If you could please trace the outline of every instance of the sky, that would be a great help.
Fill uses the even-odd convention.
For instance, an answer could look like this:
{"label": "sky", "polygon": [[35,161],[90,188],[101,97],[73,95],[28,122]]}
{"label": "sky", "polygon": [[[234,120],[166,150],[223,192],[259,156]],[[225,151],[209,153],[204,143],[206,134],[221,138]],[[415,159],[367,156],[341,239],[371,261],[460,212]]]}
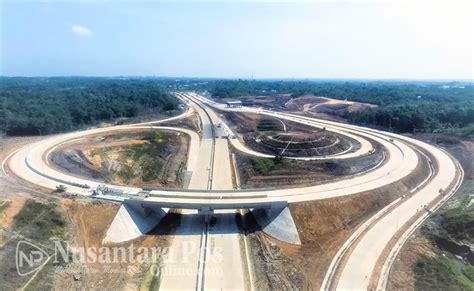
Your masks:
{"label": "sky", "polygon": [[410,4],[321,2],[279,3],[155,2],[119,1],[56,2],[0,1],[1,41],[0,74],[8,76],[159,76],[182,77],[254,78],[432,79],[473,79],[473,33],[473,4],[414,3]]}

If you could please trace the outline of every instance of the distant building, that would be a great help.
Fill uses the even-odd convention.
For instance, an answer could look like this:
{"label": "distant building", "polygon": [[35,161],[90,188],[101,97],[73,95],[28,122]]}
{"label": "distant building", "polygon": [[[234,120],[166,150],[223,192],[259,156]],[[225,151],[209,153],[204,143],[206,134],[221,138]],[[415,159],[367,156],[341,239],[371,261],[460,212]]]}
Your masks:
{"label": "distant building", "polygon": [[254,104],[255,103],[250,100],[247,99],[242,101],[242,106],[253,106]]}
{"label": "distant building", "polygon": [[242,105],[242,101],[237,100],[233,100],[231,101],[227,101],[226,103],[227,107],[241,107]]}

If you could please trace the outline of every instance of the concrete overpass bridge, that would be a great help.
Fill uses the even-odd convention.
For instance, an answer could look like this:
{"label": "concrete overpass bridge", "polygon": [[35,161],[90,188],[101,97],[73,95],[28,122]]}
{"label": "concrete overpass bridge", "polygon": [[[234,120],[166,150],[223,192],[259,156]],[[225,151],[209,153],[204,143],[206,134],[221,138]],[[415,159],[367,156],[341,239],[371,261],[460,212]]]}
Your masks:
{"label": "concrete overpass bridge", "polygon": [[[376,267],[377,257],[366,255],[374,251],[380,254],[403,225],[419,214],[419,210],[438,201],[441,197],[441,202],[454,193],[462,179],[462,170],[454,159],[442,149],[409,137],[368,128],[328,121],[300,115],[245,107],[229,108],[192,93],[182,93],[177,95],[188,103],[192,109],[199,112],[202,120],[202,136],[188,129],[159,126],[153,122],[94,129],[51,136],[41,141],[30,144],[11,153],[2,161],[2,170],[8,175],[5,169],[7,165],[12,173],[22,179],[44,188],[53,189],[60,183],[68,184],[68,191],[82,195],[122,202],[123,204],[107,235],[108,239],[120,241],[120,235],[134,229],[137,236],[153,228],[170,208],[197,210],[200,214],[208,214],[228,209],[252,209],[260,224],[272,231],[278,236],[285,229],[287,236],[280,236],[281,241],[299,242],[299,238],[290,235],[297,232],[286,205],[293,203],[351,195],[376,189],[404,179],[416,170],[422,158],[435,167],[430,176],[414,188],[410,196],[397,202],[399,206],[389,210],[371,228],[364,232],[357,244],[349,259],[337,286],[346,289],[365,289],[368,284],[368,279]],[[210,185],[219,183],[208,169],[220,164],[214,160],[213,154],[216,144],[214,124],[222,124],[227,133],[234,136],[231,130],[213,109],[257,114],[275,117],[317,128],[324,128],[358,141],[361,147],[338,155],[308,158],[324,160],[352,158],[370,154],[373,150],[372,142],[378,143],[386,153],[386,159],[368,171],[320,185],[288,189],[240,190],[210,190],[204,187],[187,190],[172,190],[162,189],[146,191],[140,188],[123,187],[108,185],[115,191],[93,195],[92,189],[99,187],[101,183],[67,174],[51,166],[48,161],[48,155],[60,145],[73,141],[92,134],[102,134],[117,131],[157,128],[180,131],[190,137],[187,170],[192,173],[194,180]],[[269,156],[249,149],[237,139],[230,139],[229,143],[236,149],[250,155],[265,157]],[[197,157],[203,156],[212,163],[199,163]],[[187,111],[174,119],[188,116],[191,111]],[[336,275],[326,281],[331,282]],[[395,229],[393,225],[401,226]]]}

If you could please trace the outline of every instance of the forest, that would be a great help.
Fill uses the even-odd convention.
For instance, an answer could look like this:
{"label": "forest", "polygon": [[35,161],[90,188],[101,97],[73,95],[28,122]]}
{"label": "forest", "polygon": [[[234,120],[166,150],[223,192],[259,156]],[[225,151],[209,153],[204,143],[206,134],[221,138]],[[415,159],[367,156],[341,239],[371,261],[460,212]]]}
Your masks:
{"label": "forest", "polygon": [[443,132],[472,137],[474,134],[474,101],[445,102],[423,101],[425,102],[403,104],[387,105],[372,109],[346,113],[346,117],[353,123],[363,125],[371,124],[388,128],[400,132],[408,132],[412,133],[423,132],[436,133]]}
{"label": "forest", "polygon": [[25,78],[14,77],[0,77],[0,132],[5,132],[9,135],[34,135],[61,132],[93,125],[99,122],[151,113],[163,113],[176,110],[179,103],[168,91],[173,90],[185,90],[208,91],[213,98],[236,98],[244,96],[291,94],[294,98],[305,94],[376,104],[377,108],[354,112],[348,112],[345,116],[348,122],[361,125],[381,127],[398,132],[445,132],[474,138],[474,84],[470,81],[463,82],[451,81],[353,81],[327,80],[234,80],[178,78],[99,78],[73,77]]}
{"label": "forest", "polygon": [[6,77],[0,77],[0,132],[4,132],[8,135],[35,135],[61,132],[93,125],[103,121],[109,121],[115,118],[128,117],[134,117],[140,114],[153,113],[164,113],[172,110],[176,110],[179,103],[176,98],[163,89],[162,84],[156,80],[144,79],[98,78],[69,77],[33,78]]}
{"label": "forest", "polygon": [[473,99],[474,87],[473,83],[448,82],[444,83],[436,82],[392,81],[305,81],[299,80],[295,81],[287,80],[264,81],[250,80],[217,80],[209,82],[206,86],[213,97],[220,98],[259,95],[269,95],[290,93],[294,98],[306,94],[312,94],[318,96],[325,96],[338,99],[343,99],[380,105],[395,104],[424,100],[445,102]]}
{"label": "forest", "polygon": [[474,137],[474,86],[472,82],[412,81],[295,81],[288,80],[284,81],[223,80],[209,81],[206,85],[211,95],[215,98],[237,98],[241,96],[288,94],[297,97],[306,94],[376,104],[378,108],[348,113],[345,116],[349,122],[361,125],[374,125],[401,132],[443,132]]}

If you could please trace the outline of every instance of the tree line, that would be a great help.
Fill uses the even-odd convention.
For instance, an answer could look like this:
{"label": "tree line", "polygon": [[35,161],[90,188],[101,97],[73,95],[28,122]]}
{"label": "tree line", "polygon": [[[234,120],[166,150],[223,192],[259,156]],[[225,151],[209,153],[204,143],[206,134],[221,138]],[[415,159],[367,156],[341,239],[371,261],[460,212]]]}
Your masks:
{"label": "tree line", "polygon": [[243,96],[290,94],[295,98],[307,94],[374,104],[379,107],[353,112],[348,112],[345,117],[351,122],[357,124],[382,126],[400,132],[445,132],[474,137],[474,86],[472,82],[386,81],[300,81],[284,80],[272,81],[237,80],[211,80],[206,86],[211,95],[215,98],[236,98]]}
{"label": "tree line", "polygon": [[472,82],[444,82],[372,81],[273,80],[229,80],[207,79],[145,78],[95,78],[73,77],[39,78],[16,78],[0,77],[0,130],[12,135],[44,134],[65,131],[122,117],[132,117],[142,114],[168,111],[177,109],[178,102],[167,90],[190,90],[207,91],[215,98],[236,98],[243,96],[290,94],[294,97],[310,94],[379,105],[377,108],[354,112],[348,112],[345,117],[348,121],[356,124],[381,126],[401,132],[447,132],[469,136],[474,136],[474,86]]}
{"label": "tree line", "polygon": [[92,78],[70,77],[43,78],[0,77],[0,131],[4,131],[9,135],[32,135],[53,133],[66,131],[85,126],[93,125],[101,121],[108,121],[115,118],[128,117],[134,117],[140,114],[153,113],[176,110],[179,103],[175,97],[166,92],[159,81],[146,79]]}
{"label": "tree line", "polygon": [[348,112],[345,117],[349,119],[352,123],[364,125],[371,124],[386,127],[401,132],[443,132],[452,133],[469,136],[474,134],[474,101],[462,101],[458,102],[427,102],[412,104],[401,104],[382,106],[377,108],[360,111]]}
{"label": "tree line", "polygon": [[229,98],[243,96],[248,96],[286,94],[290,94],[294,97],[310,94],[318,96],[324,96],[339,99],[347,99],[353,101],[383,105],[411,102],[430,101],[451,102],[465,100],[472,100],[474,92],[474,85],[470,82],[465,83],[453,82],[442,83],[438,82],[431,82],[374,81],[304,81],[278,80],[272,81],[250,80],[214,80],[202,85],[203,88],[207,88],[213,97],[218,98]]}

